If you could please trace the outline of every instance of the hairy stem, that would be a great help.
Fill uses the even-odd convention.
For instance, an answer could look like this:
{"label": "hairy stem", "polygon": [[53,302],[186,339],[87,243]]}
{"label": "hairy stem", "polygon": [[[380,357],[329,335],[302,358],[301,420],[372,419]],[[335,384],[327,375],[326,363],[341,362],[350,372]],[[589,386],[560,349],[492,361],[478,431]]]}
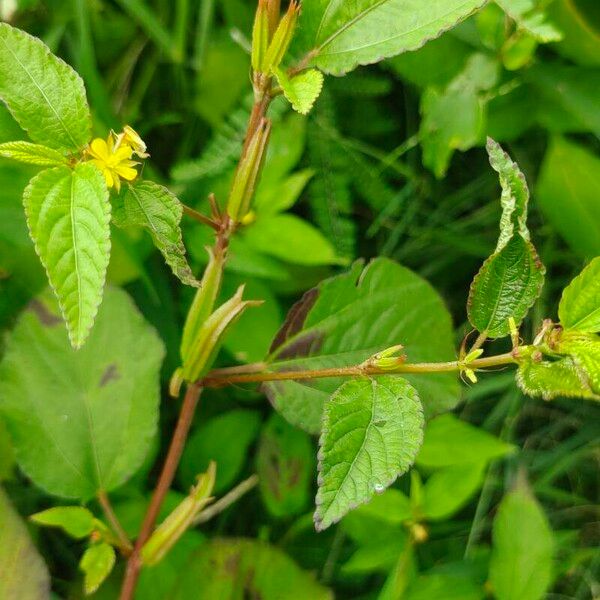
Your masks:
{"label": "hairy stem", "polygon": [[[459,371],[465,367],[461,361],[450,361],[448,362],[416,363],[400,364],[392,369],[383,369],[373,365],[363,364],[334,368],[258,373],[252,371],[244,373],[223,373],[223,371],[214,371],[208,374],[202,381],[203,387],[221,387],[234,384],[322,378],[411,373],[438,373]],[[513,352],[504,354],[476,359],[468,363],[468,367],[474,370],[512,364],[517,362]]]}
{"label": "hairy stem", "polygon": [[140,553],[143,546],[152,533],[165,496],[169,490],[182,454],[192,421],[202,388],[199,384],[192,384],[187,389],[182,405],[179,417],[161,473],[148,508],[132,553],[128,561],[124,580],[119,600],[132,600],[141,567]]}

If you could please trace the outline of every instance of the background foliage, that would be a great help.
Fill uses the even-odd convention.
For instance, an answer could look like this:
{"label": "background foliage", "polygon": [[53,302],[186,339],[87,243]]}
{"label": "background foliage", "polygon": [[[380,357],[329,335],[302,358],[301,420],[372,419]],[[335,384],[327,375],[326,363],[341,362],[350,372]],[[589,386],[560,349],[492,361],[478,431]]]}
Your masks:
{"label": "background foliage", "polygon": [[[441,293],[453,317],[456,345],[470,329],[465,308],[470,280],[496,243],[500,211],[498,183],[483,147],[487,134],[503,144],[524,171],[532,191],[529,227],[547,272],[545,287],[522,331],[530,336],[558,304],[559,293],[589,258],[600,255],[600,12],[594,0],[497,1],[421,49],[356,70],[342,79],[328,77],[313,112],[305,119],[276,102],[272,112],[277,123],[256,202],[256,222],[233,241],[222,298],[247,281],[247,297],[266,302],[242,318],[226,341],[221,364],[263,360],[288,308],[302,293],[358,258],[389,257],[421,274]],[[212,458],[218,463],[216,491],[220,495],[256,471],[261,483],[223,514],[185,535],[163,564],[142,574],[138,598],[221,597],[250,581],[265,598],[330,597],[373,598],[480,598],[491,589],[499,599],[598,597],[598,459],[599,409],[595,403],[560,398],[550,403],[522,396],[509,373],[496,373],[465,389],[457,413],[429,421],[415,471],[338,524],[317,535],[312,525],[311,504],[315,494],[315,439],[275,415],[262,394],[242,387],[206,391],[167,508],[174,508]],[[10,437],[0,419],[0,499],[0,565],[8,543],[28,536],[16,513],[29,515],[58,503],[51,494],[88,500],[98,487],[110,491],[125,529],[133,536],[137,530],[176,411],[166,394],[168,379],[178,364],[180,333],[193,290],[180,286],[141,229],[113,229],[108,281],[125,290],[159,335],[138,328],[141,316],[122,290],[109,289],[91,337],[59,389],[46,390],[44,373],[58,356],[57,330],[39,325],[58,313],[47,294],[19,319],[22,309],[47,286],[28,234],[20,198],[35,169],[0,160],[0,326],[15,337],[0,369],[6,418],[22,424]],[[152,153],[145,175],[170,187],[189,205],[205,212],[208,191],[225,198],[240,149],[249,110],[248,45],[255,4],[241,0],[114,0],[13,0],[0,3],[1,18],[39,37],[76,69],[85,81],[97,135],[130,122],[141,134]],[[107,379],[107,396],[118,394],[134,371],[141,382],[127,409],[144,415],[107,456],[85,456],[86,416],[74,400],[89,389],[88,381]],[[57,598],[78,598],[82,592],[77,564],[84,546],[53,529],[35,529],[22,550],[31,565],[31,599],[49,579],[38,554],[44,556]],[[47,455],[48,464],[64,459],[80,474],[73,481],[52,479],[52,470],[27,457],[60,433],[62,426],[81,432],[62,456]],[[184,220],[184,238],[194,274],[205,266],[209,230]],[[434,361],[450,352],[440,331],[449,326],[432,318],[421,333]],[[23,138],[23,132],[0,106],[0,142]],[[147,376],[164,352],[159,433],[155,433],[158,382]],[[24,398],[36,398],[47,412],[43,422],[28,422]],[[120,577],[117,571],[96,596],[114,598]],[[101,397],[90,397],[88,408],[102,418]],[[17,371],[26,365],[29,390],[21,390]],[[451,379],[445,387],[451,407],[458,389]],[[132,356],[129,350],[128,338],[139,342],[139,356]],[[386,268],[384,259],[373,264],[374,277]],[[102,326],[119,322],[117,338]],[[232,556],[239,560],[233,577],[228,568]],[[528,576],[531,563],[538,565],[533,582]],[[102,422],[96,435],[111,435]],[[276,406],[278,390],[266,390]],[[273,362],[286,347],[272,349]],[[364,308],[379,313],[375,300]],[[408,532],[422,543],[408,544]],[[375,347],[378,323],[370,333]],[[318,323],[318,303],[310,316]]]}

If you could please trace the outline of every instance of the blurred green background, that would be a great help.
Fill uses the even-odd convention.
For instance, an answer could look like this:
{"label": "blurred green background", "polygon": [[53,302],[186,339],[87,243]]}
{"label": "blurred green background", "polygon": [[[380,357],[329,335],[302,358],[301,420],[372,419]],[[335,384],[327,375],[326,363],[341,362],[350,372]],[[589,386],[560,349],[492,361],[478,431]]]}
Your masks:
{"label": "blurred green background", "polygon": [[[421,49],[370,67],[362,67],[342,79],[327,77],[322,95],[308,119],[291,112],[279,101],[273,105],[274,133],[256,203],[256,220],[233,242],[223,296],[245,281],[250,297],[266,300],[264,306],[242,317],[220,358],[222,365],[261,360],[290,305],[304,291],[359,257],[390,256],[426,277],[443,296],[454,317],[457,345],[469,330],[464,308],[471,279],[496,242],[500,211],[498,184],[483,147],[487,135],[502,143],[525,172],[532,192],[530,228],[547,271],[546,286],[523,330],[530,336],[544,316],[553,316],[560,291],[589,259],[600,254],[600,3],[596,0],[531,1],[527,20],[512,18],[494,2],[459,26]],[[85,81],[98,135],[130,123],[144,138],[152,155],[144,169],[175,191],[184,202],[205,213],[209,191],[224,201],[238,156],[251,103],[248,48],[255,3],[248,0],[0,0],[0,18],[37,36],[78,71]],[[600,598],[598,477],[600,408],[592,403],[567,399],[547,403],[522,397],[509,372],[483,376],[480,385],[466,388],[458,416],[516,448],[489,453],[461,502],[424,521],[428,539],[412,555],[404,598],[482,598],[489,557],[492,520],[503,493],[518,476],[527,478],[551,525],[557,548],[549,598]],[[404,520],[389,507],[357,512],[340,526],[316,535],[309,517],[314,490],[315,441],[275,417],[261,394],[235,388],[206,393],[178,476],[178,492],[185,493],[194,475],[213,456],[220,466],[217,492],[222,493],[257,470],[275,480],[276,490],[262,485],[200,530],[188,533],[167,562],[142,582],[138,598],[164,598],[191,551],[214,536],[243,537],[271,543],[342,598],[378,598],[392,588],[406,539]],[[171,276],[149,239],[139,232],[114,230],[109,279],[129,292],[167,345],[163,384],[178,364],[179,335],[191,294]],[[28,236],[21,203],[22,190],[34,171],[2,160],[0,164],[0,328],[9,330],[24,305],[47,284]],[[114,495],[125,525],[134,532],[177,410],[165,396],[161,409],[161,437],[142,472]],[[55,531],[42,531],[36,540],[53,574],[54,589],[63,599],[80,597],[76,564],[81,548]],[[0,422],[0,478],[20,513],[28,515],[52,503],[14,469],[7,437]],[[183,233],[194,271],[202,271],[210,231],[188,220]],[[288,582],[299,576],[281,557],[266,554],[262,564],[272,565],[268,577]],[[0,106],[0,141],[19,139],[24,135]],[[213,574],[208,561],[189,577],[189,590],[199,590]],[[463,432],[443,431],[457,447],[469,451],[471,441]],[[299,579],[296,598],[321,595]],[[118,574],[96,596],[114,598]],[[456,495],[465,473],[440,491]],[[404,476],[395,487],[408,492],[411,478]]]}

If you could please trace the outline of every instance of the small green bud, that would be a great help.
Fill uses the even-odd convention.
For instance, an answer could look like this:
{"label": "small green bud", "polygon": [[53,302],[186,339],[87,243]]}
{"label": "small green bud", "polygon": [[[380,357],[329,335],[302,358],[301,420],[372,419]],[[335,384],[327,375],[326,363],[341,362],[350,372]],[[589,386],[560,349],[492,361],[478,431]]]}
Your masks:
{"label": "small green bud", "polygon": [[475,349],[465,356],[465,357],[462,362],[465,364],[467,364],[475,360],[481,356],[485,350],[481,349]]}
{"label": "small green bud", "polygon": [[273,36],[266,53],[263,65],[264,72],[270,73],[279,67],[291,42],[300,10],[300,6],[296,0],[291,0],[288,10],[281,20]]}
{"label": "small green bud", "polygon": [[185,362],[190,352],[191,346],[197,335],[198,331],[208,318],[213,311],[216,300],[220,290],[225,259],[225,255],[224,251],[218,251],[215,253],[212,249],[207,247],[206,249],[209,255],[209,261],[204,273],[200,287],[197,291],[187,316],[183,331],[180,353],[183,362]]}
{"label": "small green bud", "polygon": [[254,22],[252,34],[252,46],[251,59],[252,69],[256,72],[262,73],[264,61],[268,46],[270,37],[269,28],[269,0],[259,0]]}
{"label": "small green bud", "polygon": [[258,180],[265,153],[270,135],[271,125],[270,120],[264,119],[253,135],[235,174],[234,180],[227,204],[227,211],[232,221],[237,222],[243,219],[250,210],[250,206]]}
{"label": "small green bud", "polygon": [[182,373],[183,378],[189,382],[195,382],[208,372],[219,350],[227,331],[237,320],[247,307],[261,305],[262,301],[243,301],[242,296],[244,289],[243,284],[238,289],[235,295],[216,310],[198,327],[197,331],[183,362]]}
{"label": "small green bud", "polygon": [[403,348],[403,346],[399,344],[388,348],[370,357],[366,362],[367,365],[386,371],[392,371],[406,360],[405,354],[397,355]]}
{"label": "small green bud", "polygon": [[148,566],[154,565],[161,561],[168,552],[192,523],[196,517],[213,499],[210,495],[214,487],[216,475],[216,464],[212,460],[208,467],[207,472],[198,476],[197,483],[191,490],[189,494],[157,528],[143,547],[141,553],[143,563]]}

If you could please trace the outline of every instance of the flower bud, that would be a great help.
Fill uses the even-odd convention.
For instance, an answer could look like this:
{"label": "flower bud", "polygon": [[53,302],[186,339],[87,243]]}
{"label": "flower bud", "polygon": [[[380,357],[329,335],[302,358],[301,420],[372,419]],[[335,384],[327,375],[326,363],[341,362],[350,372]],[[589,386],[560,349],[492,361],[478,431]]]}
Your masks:
{"label": "flower bud", "polygon": [[250,211],[250,205],[258,180],[270,134],[271,124],[267,119],[263,119],[252,137],[245,153],[236,172],[227,205],[227,211],[231,219],[235,222],[239,222]]}
{"label": "flower bud", "polygon": [[279,67],[291,42],[300,10],[300,6],[296,0],[291,0],[288,10],[279,23],[267,50],[263,64],[264,72],[271,72]]}
{"label": "flower bud", "polygon": [[259,0],[258,6],[255,17],[252,34],[252,46],[251,59],[252,69],[256,72],[262,73],[264,61],[268,46],[270,37],[269,28],[269,0]]}
{"label": "flower bud", "polygon": [[259,301],[242,301],[244,288],[243,284],[238,289],[235,295],[216,310],[199,326],[193,339],[190,344],[189,350],[183,360],[182,375],[187,382],[194,382],[200,379],[210,369],[227,331],[237,320],[248,306],[256,306],[263,303]]}
{"label": "flower bud", "polygon": [[141,553],[143,565],[151,566],[160,562],[191,524],[195,518],[213,499],[210,495],[214,487],[216,475],[216,464],[212,460],[208,467],[207,472],[198,476],[197,483],[191,490],[189,494],[157,528],[143,547]]}
{"label": "flower bud", "polygon": [[221,285],[225,256],[224,251],[218,249],[215,253],[211,248],[207,247],[206,249],[209,255],[209,262],[204,272],[201,284],[197,291],[188,313],[184,327],[180,349],[180,355],[183,362],[185,362],[190,351],[190,348],[200,328],[212,313]]}

